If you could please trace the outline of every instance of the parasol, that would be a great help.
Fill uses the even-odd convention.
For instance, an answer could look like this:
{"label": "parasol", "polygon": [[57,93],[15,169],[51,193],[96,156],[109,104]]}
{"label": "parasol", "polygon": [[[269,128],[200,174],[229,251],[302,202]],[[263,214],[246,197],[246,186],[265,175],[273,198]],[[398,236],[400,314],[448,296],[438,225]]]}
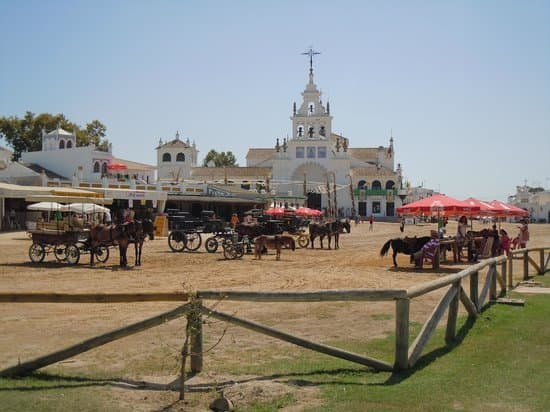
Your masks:
{"label": "parasol", "polygon": [[497,210],[497,216],[502,217],[517,216],[521,216],[525,217],[529,214],[526,210],[495,200],[489,203]]}
{"label": "parasol", "polygon": [[107,165],[107,169],[111,171],[117,171],[126,170],[128,169],[127,165],[120,163],[111,163]]}
{"label": "parasol", "polygon": [[265,216],[266,215],[284,215],[285,213],[285,209],[281,207],[271,207],[264,211]]}
{"label": "parasol", "polygon": [[494,206],[487,202],[479,200],[471,197],[463,201],[467,203],[471,206],[478,206],[479,208],[478,216],[491,217],[498,217],[498,211]]}
{"label": "parasol", "polygon": [[408,204],[397,209],[398,215],[423,215],[452,216],[471,215],[479,212],[479,206],[472,206],[469,204],[460,200],[444,195],[436,195]]}

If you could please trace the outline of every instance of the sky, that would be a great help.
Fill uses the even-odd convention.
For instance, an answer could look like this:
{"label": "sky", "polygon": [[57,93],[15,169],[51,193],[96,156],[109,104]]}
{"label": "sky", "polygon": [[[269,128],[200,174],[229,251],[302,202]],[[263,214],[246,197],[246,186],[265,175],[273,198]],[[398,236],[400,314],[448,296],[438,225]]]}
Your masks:
{"label": "sky", "polygon": [[550,189],[550,1],[315,1],[123,1],[70,1],[0,0],[0,116],[24,116],[25,112],[62,114],[80,126],[97,119],[107,127],[107,138],[112,144],[115,157],[155,165],[158,142],[173,139],[178,130],[182,138],[197,143],[200,163],[209,150],[234,152],[240,166],[245,166],[247,149],[274,147],[276,139],[291,135],[292,103],[301,103],[301,93],[308,81],[309,57],[301,55],[312,47],[321,54],[314,58],[315,82],[322,92],[322,102],[330,101],[334,132],[349,137],[350,148],[388,146],[390,133],[394,139],[396,162],[402,165],[405,179],[413,186],[423,186],[463,200],[471,196],[486,200],[505,200],[522,184]]}

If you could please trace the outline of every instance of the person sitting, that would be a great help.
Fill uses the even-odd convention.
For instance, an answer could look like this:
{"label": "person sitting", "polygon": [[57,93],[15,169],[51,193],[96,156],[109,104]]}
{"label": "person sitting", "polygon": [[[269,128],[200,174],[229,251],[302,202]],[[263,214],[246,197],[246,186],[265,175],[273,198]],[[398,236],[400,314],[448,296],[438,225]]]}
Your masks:
{"label": "person sitting", "polygon": [[247,225],[251,225],[254,224],[254,219],[251,214],[246,214],[243,219],[243,223]]}
{"label": "person sitting", "polygon": [[438,230],[431,230],[430,235],[430,239],[419,251],[414,254],[415,268],[422,269],[424,259],[428,259],[432,261],[437,258],[436,254],[438,253],[440,244]]}
{"label": "person sitting", "polygon": [[70,227],[75,231],[82,231],[84,228],[84,220],[76,214],[71,214],[69,222]]}

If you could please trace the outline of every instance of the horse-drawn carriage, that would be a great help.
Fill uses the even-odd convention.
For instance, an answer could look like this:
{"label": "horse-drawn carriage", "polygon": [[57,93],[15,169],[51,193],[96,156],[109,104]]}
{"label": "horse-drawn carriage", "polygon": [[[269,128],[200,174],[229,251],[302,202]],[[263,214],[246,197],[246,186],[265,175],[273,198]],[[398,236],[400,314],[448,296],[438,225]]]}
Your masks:
{"label": "horse-drawn carriage", "polygon": [[[28,252],[30,260],[34,263],[41,263],[47,254],[53,253],[58,262],[65,262],[71,265],[76,265],[79,261],[82,253],[90,253],[92,249],[89,233],[89,231],[48,231],[36,229],[29,231],[32,241]],[[109,249],[108,245],[102,244],[94,247],[94,256],[97,261],[103,263],[107,261],[109,257]]]}
{"label": "horse-drawn carriage", "polygon": [[[109,210],[102,206],[88,203],[80,203],[62,204],[54,202],[39,202],[28,206],[28,210],[40,213],[40,217],[34,223],[28,233],[32,240],[28,253],[30,260],[34,263],[41,263],[47,254],[53,254],[58,262],[65,262],[73,265],[78,263],[82,253],[91,253],[93,248],[93,255],[98,262],[105,262],[109,257],[109,245],[103,244],[97,244],[92,248],[89,228],[94,222],[94,214],[101,214]],[[86,220],[80,216],[85,216]]]}
{"label": "horse-drawn carriage", "polygon": [[142,247],[145,237],[154,238],[154,229],[152,220],[134,221],[116,225],[103,225],[99,216],[110,212],[107,208],[91,203],[79,203],[63,204],[51,202],[29,205],[29,209],[40,213],[40,217],[36,221],[33,229],[28,231],[33,243],[29,248],[29,257],[33,263],[43,262],[46,254],[53,253],[57,261],[77,264],[82,253],[89,253],[91,266],[96,262],[105,263],[109,257],[109,248],[115,246],[119,247],[120,261],[120,266],[127,266],[126,252],[129,244],[134,243],[136,252],[135,264],[140,266]]}
{"label": "horse-drawn carriage", "polygon": [[[195,251],[199,249],[202,243],[201,234],[207,234],[211,233],[218,234],[226,231],[226,226],[224,221],[215,218],[214,212],[210,211],[202,211],[199,218],[194,217],[188,212],[183,212],[178,211],[170,213],[168,219],[170,232],[168,238],[168,244],[171,250],[175,252],[181,252],[186,249],[190,251]],[[215,247],[212,239],[208,246]],[[216,240],[216,250],[217,248],[217,238]]]}

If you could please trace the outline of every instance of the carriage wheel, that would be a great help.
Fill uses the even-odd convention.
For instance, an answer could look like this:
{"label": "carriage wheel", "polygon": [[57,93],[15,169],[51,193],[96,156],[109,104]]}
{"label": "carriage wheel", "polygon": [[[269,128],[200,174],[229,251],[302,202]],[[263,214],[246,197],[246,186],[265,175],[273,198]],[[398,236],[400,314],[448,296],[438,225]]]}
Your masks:
{"label": "carriage wheel", "polygon": [[168,244],[171,250],[175,252],[180,252],[184,250],[185,249],[186,237],[182,232],[176,231],[174,231],[169,234],[168,239]]}
{"label": "carriage wheel", "polygon": [[29,256],[30,260],[34,263],[39,263],[43,261],[45,256],[45,252],[44,248],[41,244],[35,243],[34,243],[30,246],[29,251]]}
{"label": "carriage wheel", "polygon": [[61,262],[66,260],[66,246],[64,245],[54,245],[53,250],[54,248],[54,255],[57,261]]}
{"label": "carriage wheel", "polygon": [[307,248],[309,245],[310,241],[308,236],[304,234],[302,234],[298,236],[297,242],[299,247],[302,248]]}
{"label": "carriage wheel", "polygon": [[236,259],[237,255],[237,250],[233,244],[227,244],[224,246],[223,253],[225,258],[228,259],[232,259],[230,260]]}
{"label": "carriage wheel", "polygon": [[215,236],[214,236],[207,238],[205,242],[205,249],[210,253],[214,253],[217,251],[218,247],[218,242]]}
{"label": "carriage wheel", "polygon": [[187,242],[186,240],[185,246],[188,250],[193,251],[195,251],[199,249],[202,243],[201,235],[197,232],[191,232],[193,233],[188,233],[186,236]]}
{"label": "carriage wheel", "polygon": [[241,243],[242,244],[236,244],[234,247],[236,251],[236,258],[242,258],[245,252],[245,245]]}
{"label": "carriage wheel", "polygon": [[80,252],[77,246],[73,245],[68,245],[65,250],[66,260],[68,264],[73,265],[77,264],[79,262],[80,256]]}
{"label": "carriage wheel", "polygon": [[94,251],[94,255],[97,261],[101,263],[105,263],[108,259],[110,253],[108,247],[103,245],[101,245],[96,247]]}

